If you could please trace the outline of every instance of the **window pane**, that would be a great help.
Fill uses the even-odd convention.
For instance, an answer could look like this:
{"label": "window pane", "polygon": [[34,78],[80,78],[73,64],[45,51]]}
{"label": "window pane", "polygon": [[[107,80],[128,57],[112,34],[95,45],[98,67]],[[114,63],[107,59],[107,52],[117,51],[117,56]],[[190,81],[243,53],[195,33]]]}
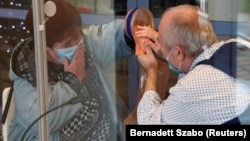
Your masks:
{"label": "window pane", "polygon": [[150,0],[150,8],[154,16],[157,18],[161,17],[162,14],[165,10],[166,9],[170,7],[182,4],[185,4],[198,5],[198,4],[197,0]]}
{"label": "window pane", "polygon": [[[9,61],[12,51],[16,45],[18,43],[22,41],[27,37],[30,36],[30,32],[27,29],[25,25],[24,20],[22,17],[24,17],[26,13],[26,10],[30,8],[31,6],[31,2],[30,0],[26,0],[12,1],[4,0],[0,2],[0,54],[1,58],[0,65],[0,91],[2,92],[4,88],[10,86],[10,81],[8,77],[9,65]],[[2,96],[0,102],[2,106]]]}
{"label": "window pane", "polygon": [[[27,12],[30,8],[32,4],[32,0],[5,0],[0,2],[0,54],[1,58],[0,65],[0,86],[1,92],[5,88],[10,86],[10,82],[8,77],[9,67],[9,62],[11,54],[15,46],[26,38],[31,36],[30,31],[28,31],[24,22]],[[127,60],[122,60],[111,66],[105,70],[102,71],[107,75],[103,77],[108,77],[108,81],[110,86],[114,88],[114,92],[115,96],[111,98],[115,104],[118,100],[118,107],[113,106],[112,109],[117,109],[116,115],[111,115],[118,118],[119,122],[122,122],[127,115],[128,110],[127,101],[128,88],[127,83],[128,83],[127,76]],[[82,10],[81,16],[88,13],[92,15],[110,15],[114,17],[113,15],[125,15],[127,10],[127,6],[126,5],[127,1],[125,0],[89,0],[84,1],[80,0],[74,0],[70,2]],[[103,92],[95,90],[95,95]],[[88,28],[89,25],[81,25],[85,28]],[[111,55],[115,55],[115,52],[111,52],[109,51]],[[114,133],[113,137],[116,137],[116,133]],[[91,23],[96,25],[100,23]],[[101,106],[104,107],[110,107],[108,106]],[[15,16],[19,14],[21,16]],[[31,66],[35,68],[35,65]],[[104,126],[107,124],[101,124]],[[115,35],[113,38],[116,39]],[[103,18],[99,20],[104,20]],[[35,57],[32,58],[35,60]],[[90,66],[90,62],[88,65]]]}
{"label": "window pane", "polygon": [[32,3],[32,1],[30,0],[1,0],[0,3],[0,8],[7,8],[22,9],[29,9],[31,7]]}
{"label": "window pane", "polygon": [[68,1],[72,4],[78,7],[79,10],[83,13],[99,14],[106,15],[125,15],[127,10],[127,0],[66,0]]}

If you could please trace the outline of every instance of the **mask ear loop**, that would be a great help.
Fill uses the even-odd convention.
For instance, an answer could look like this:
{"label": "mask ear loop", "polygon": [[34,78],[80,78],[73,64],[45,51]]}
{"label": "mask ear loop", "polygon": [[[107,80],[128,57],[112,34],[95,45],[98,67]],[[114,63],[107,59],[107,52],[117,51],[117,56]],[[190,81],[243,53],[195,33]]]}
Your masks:
{"label": "mask ear loop", "polygon": [[[83,44],[83,37],[76,46],[78,47],[82,44]],[[84,47],[85,46],[83,46],[83,47]]]}
{"label": "mask ear loop", "polygon": [[180,68],[182,64],[182,61],[180,61],[178,69],[181,71],[181,68]]}
{"label": "mask ear loop", "polygon": [[[46,47],[50,49],[46,49],[53,58],[57,60],[57,62],[61,63],[60,62],[59,59],[55,56],[54,51],[56,49],[52,49],[48,47]],[[51,54],[51,52],[52,52],[52,53]]]}
{"label": "mask ear loop", "polygon": [[172,53],[174,49],[174,47],[173,47],[170,52],[166,58],[166,59],[169,63],[169,58]]}

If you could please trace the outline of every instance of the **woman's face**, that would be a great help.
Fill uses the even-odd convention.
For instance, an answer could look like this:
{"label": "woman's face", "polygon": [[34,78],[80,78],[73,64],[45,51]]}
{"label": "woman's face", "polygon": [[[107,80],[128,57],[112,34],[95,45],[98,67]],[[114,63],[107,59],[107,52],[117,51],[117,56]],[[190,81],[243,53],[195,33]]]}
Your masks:
{"label": "woman's face", "polygon": [[[66,38],[59,42],[54,43],[54,45],[50,48],[51,47],[47,47],[48,55],[48,60],[51,62],[56,63],[58,64],[63,63],[62,60],[62,58],[60,58],[62,54],[58,53],[60,52],[64,52],[64,54],[68,54],[73,51],[72,50],[72,49],[83,45],[82,44],[83,37],[81,33],[82,32],[79,32],[77,33],[72,36],[70,36]],[[70,59],[69,57],[68,59]]]}
{"label": "woman's face", "polygon": [[83,36],[82,35],[79,31],[78,33],[77,33],[72,36],[70,36],[66,38],[60,42],[56,42],[52,47],[54,49],[63,49],[68,48],[77,44],[80,42]]}

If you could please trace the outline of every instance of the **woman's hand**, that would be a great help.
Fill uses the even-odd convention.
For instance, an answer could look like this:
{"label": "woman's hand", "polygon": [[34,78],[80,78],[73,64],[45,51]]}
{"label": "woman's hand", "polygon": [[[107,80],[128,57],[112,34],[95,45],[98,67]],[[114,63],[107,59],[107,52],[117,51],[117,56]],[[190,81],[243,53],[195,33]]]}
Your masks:
{"label": "woman's hand", "polygon": [[80,45],[77,50],[75,54],[74,55],[72,62],[70,64],[69,62],[65,57],[63,61],[64,65],[64,71],[70,72],[73,73],[81,82],[84,78],[85,72],[85,64],[84,51],[84,47],[81,45]]}

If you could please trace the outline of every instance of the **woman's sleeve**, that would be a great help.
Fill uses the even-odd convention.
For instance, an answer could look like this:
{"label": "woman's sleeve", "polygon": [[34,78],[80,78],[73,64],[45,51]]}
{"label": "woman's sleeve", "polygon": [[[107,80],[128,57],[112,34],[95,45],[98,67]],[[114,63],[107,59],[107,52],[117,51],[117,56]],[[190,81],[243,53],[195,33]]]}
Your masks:
{"label": "woman's sleeve", "polygon": [[[28,127],[33,121],[37,119],[40,114],[39,111],[39,97],[38,95],[37,88],[30,85],[26,80],[22,79],[16,79],[14,85],[14,98],[15,102],[16,114],[18,114],[20,118],[18,118],[19,122],[23,124],[23,126]],[[62,104],[66,102],[72,98],[77,96],[77,95],[69,85],[63,81],[60,81],[53,85],[49,85],[48,92],[48,96],[49,105],[50,109]],[[50,119],[50,127],[52,132],[58,129],[59,128],[68,120],[82,107],[82,103],[76,103],[78,104],[67,105],[47,114]],[[34,132],[38,133],[38,126],[39,120],[31,129],[33,133]]]}
{"label": "woman's sleeve", "polygon": [[85,39],[86,37],[87,39],[87,45],[90,50],[95,56],[97,60],[102,67],[106,66],[116,61],[124,58],[128,58],[129,56],[133,55],[134,51],[133,46],[134,45],[129,43],[128,39],[125,38],[124,29],[124,20],[120,19],[117,19],[113,21],[106,24],[98,25],[90,25],[89,29],[84,29],[83,31]]}

